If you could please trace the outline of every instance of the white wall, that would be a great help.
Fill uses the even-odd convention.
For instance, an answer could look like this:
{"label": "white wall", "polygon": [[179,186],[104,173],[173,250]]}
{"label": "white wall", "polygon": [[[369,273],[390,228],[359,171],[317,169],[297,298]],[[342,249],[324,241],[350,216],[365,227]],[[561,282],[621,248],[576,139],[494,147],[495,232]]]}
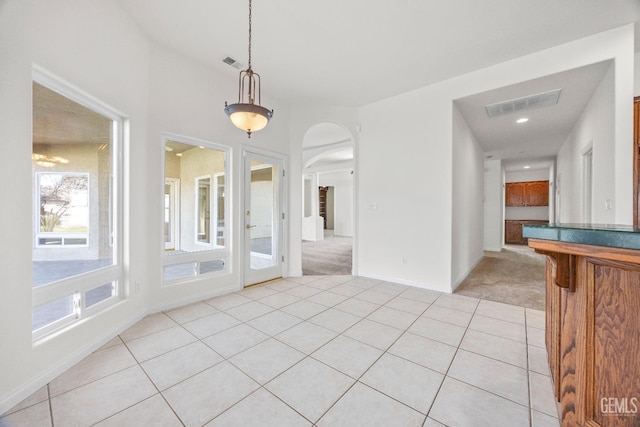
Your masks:
{"label": "white wall", "polygon": [[[453,192],[452,100],[609,59],[615,59],[613,96],[616,114],[610,139],[614,144],[616,178],[614,186],[617,200],[616,221],[626,223],[632,221],[631,192],[632,170],[631,159],[632,123],[631,99],[633,91],[633,73],[634,47],[633,24],[598,34],[496,65],[362,107],[360,111],[361,134],[359,143],[358,176],[357,234],[361,239],[357,256],[360,274],[393,280],[439,290],[450,291],[455,280],[452,276],[452,204],[458,194]],[[398,165],[391,177],[379,172],[388,165]],[[407,257],[407,264],[402,264],[401,259]]]}
{"label": "white wall", "polygon": [[452,134],[453,150],[453,178],[452,182],[454,195],[452,207],[452,290],[460,283],[483,257],[484,231],[484,209],[483,204],[484,188],[484,159],[483,152],[467,123],[455,104],[453,104],[453,130]]}
{"label": "white wall", "polygon": [[484,250],[500,252],[504,241],[503,237],[504,223],[503,215],[504,209],[503,176],[501,159],[492,159],[484,161],[484,212],[483,216],[484,222]]}
{"label": "white wall", "polygon": [[335,171],[337,172],[319,173],[319,186],[334,186],[334,234],[337,236],[353,236],[353,176],[351,171]]}
{"label": "white wall", "polygon": [[[589,222],[607,224],[615,223],[623,216],[617,212],[627,206],[617,199],[618,173],[616,169],[616,152],[619,150],[613,137],[615,126],[614,67],[612,65],[595,91],[591,99],[557,155],[557,173],[560,178],[560,201],[561,211],[560,222]],[[593,178],[592,221],[583,218],[583,153],[593,147]],[[632,156],[632,148],[630,145],[627,155],[631,166]],[[605,208],[606,200],[611,200],[612,205],[610,211]],[[629,214],[629,221],[621,222],[628,224],[631,218]]]}
{"label": "white wall", "polygon": [[634,69],[635,70],[634,77],[634,96],[640,96],[640,52],[634,54]]}
{"label": "white wall", "polygon": [[543,169],[532,169],[517,171],[505,171],[505,183],[516,182],[540,181],[549,179],[549,171],[548,167]]}

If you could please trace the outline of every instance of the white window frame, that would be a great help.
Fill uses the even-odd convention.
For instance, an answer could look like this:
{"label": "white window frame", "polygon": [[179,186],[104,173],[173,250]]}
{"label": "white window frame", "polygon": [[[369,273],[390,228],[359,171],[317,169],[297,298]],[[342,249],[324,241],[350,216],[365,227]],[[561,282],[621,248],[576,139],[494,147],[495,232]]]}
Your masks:
{"label": "white window frame", "polygon": [[[113,264],[109,266],[64,279],[32,289],[32,307],[35,308],[68,296],[74,296],[74,314],[61,319],[31,332],[34,343],[57,332],[63,332],[81,319],[86,319],[119,302],[125,297],[124,287],[123,258],[122,244],[123,240],[123,157],[123,147],[128,134],[128,121],[126,116],[104,103],[38,66],[34,65],[32,71],[32,80],[37,83],[66,97],[104,116],[112,121],[112,138],[111,145],[112,167],[109,199],[111,240],[113,247]],[[90,307],[85,307],[85,292],[109,283],[114,285],[114,295]],[[39,222],[33,227],[39,227]]]}
{"label": "white window frame", "polygon": [[[211,209],[210,219],[212,226],[210,230],[210,243],[197,242],[197,228],[194,232],[193,236],[189,237],[194,239],[197,245],[202,245],[203,249],[192,252],[178,253],[169,253],[162,248],[162,261],[161,266],[162,286],[171,286],[191,282],[200,278],[225,275],[230,273],[232,257],[229,241],[229,232],[232,228],[231,206],[232,202],[230,195],[230,181],[225,179],[225,215],[224,246],[217,246],[216,242],[217,222],[213,224],[213,205]],[[227,177],[232,176],[232,170],[231,147],[181,135],[164,132],[161,139],[161,169],[165,171],[165,163],[166,151],[165,146],[167,141],[174,141],[202,148],[216,150],[223,152],[225,157],[223,174]],[[165,268],[180,264],[193,264],[192,274],[170,279],[165,279]],[[207,273],[200,273],[200,264],[210,261],[218,261],[224,262],[224,268],[218,271]],[[165,173],[163,172],[161,182],[161,194],[164,194]],[[164,243],[164,221],[162,221],[161,237]],[[205,176],[197,176],[194,181],[197,189],[197,179]],[[164,198],[162,198],[162,209],[164,206]],[[198,196],[196,190],[196,206]],[[197,221],[197,213],[193,218]],[[212,205],[214,200],[209,200]],[[184,218],[181,212],[180,218]],[[179,206],[183,205],[178,201]]]}

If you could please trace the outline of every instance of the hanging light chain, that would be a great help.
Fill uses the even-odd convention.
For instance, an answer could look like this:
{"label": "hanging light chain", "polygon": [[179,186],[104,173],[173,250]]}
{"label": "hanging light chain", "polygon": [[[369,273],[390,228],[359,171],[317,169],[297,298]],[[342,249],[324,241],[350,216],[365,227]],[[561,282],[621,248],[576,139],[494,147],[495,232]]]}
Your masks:
{"label": "hanging light chain", "polygon": [[248,48],[248,69],[251,70],[251,52],[252,32],[252,4],[251,0],[249,0],[249,36],[248,41],[249,39]]}

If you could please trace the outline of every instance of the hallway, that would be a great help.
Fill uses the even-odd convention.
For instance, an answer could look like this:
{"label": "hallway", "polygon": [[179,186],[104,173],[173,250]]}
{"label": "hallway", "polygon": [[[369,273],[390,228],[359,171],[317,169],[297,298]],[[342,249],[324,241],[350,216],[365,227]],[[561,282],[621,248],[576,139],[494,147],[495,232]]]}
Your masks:
{"label": "hallway", "polygon": [[486,251],[483,258],[457,288],[455,294],[463,295],[540,310],[545,310],[545,257],[536,253],[526,245],[505,245],[501,252],[492,252]]}

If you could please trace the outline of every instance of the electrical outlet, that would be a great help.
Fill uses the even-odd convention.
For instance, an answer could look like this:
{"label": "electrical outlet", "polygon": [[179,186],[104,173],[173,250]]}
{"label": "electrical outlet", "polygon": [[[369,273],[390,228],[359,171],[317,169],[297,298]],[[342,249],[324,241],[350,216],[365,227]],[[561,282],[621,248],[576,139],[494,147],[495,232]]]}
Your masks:
{"label": "electrical outlet", "polygon": [[406,258],[402,258],[401,260],[401,264],[405,265],[407,264],[407,260]]}
{"label": "electrical outlet", "polygon": [[137,280],[134,284],[134,289],[135,293],[139,293],[140,289],[140,282],[138,281]]}

